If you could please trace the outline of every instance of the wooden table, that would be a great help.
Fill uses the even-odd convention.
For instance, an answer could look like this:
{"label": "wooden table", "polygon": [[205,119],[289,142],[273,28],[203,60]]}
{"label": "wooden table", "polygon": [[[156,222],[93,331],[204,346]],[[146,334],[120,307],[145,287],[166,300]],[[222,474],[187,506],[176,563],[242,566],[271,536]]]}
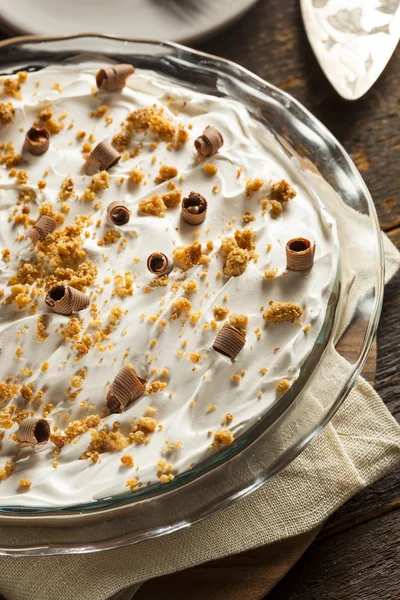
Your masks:
{"label": "wooden table", "polygon": [[[315,58],[305,35],[298,0],[261,0],[242,21],[214,39],[202,44],[199,49],[233,60],[297,98],[330,129],[352,156],[374,199],[382,228],[399,248],[400,246],[400,46],[376,85],[360,100],[350,103],[341,99],[326,80]],[[331,517],[315,541],[295,566],[268,596],[268,600],[400,600],[400,471],[389,475],[356,496]],[[398,276],[386,287],[383,312],[378,332],[378,353],[376,387],[392,414],[400,420],[400,277]]]}
{"label": "wooden table", "polygon": [[[343,101],[330,86],[318,65],[306,38],[301,18],[298,0],[261,0],[239,23],[217,37],[199,46],[202,50],[225,57],[238,63],[296,97],[329,128],[351,154],[365,180],[374,199],[382,228],[400,248],[400,48],[396,52],[381,78],[369,93],[356,103]],[[333,515],[301,559],[268,596],[269,600],[400,600],[400,471],[389,475],[355,497]],[[376,387],[392,414],[400,420],[400,376],[397,368],[400,363],[400,279],[398,275],[386,288],[383,313],[378,333],[378,354]],[[258,583],[249,581],[249,593]]]}

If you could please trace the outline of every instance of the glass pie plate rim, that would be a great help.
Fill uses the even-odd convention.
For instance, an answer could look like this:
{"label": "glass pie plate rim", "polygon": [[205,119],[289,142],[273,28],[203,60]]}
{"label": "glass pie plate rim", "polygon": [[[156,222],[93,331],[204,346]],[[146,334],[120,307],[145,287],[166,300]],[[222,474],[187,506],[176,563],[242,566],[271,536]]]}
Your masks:
{"label": "glass pie plate rim", "polygon": [[[0,48],[7,56],[0,61],[0,75],[9,56],[23,64],[30,52],[41,56],[45,53],[50,64],[60,51],[61,55],[96,51],[110,57],[124,55],[127,62],[132,54],[130,49],[145,50],[149,54],[133,54],[132,62],[137,64],[139,55],[146,61],[160,61],[164,68],[173,65],[171,70],[190,67],[194,74],[197,68],[199,80],[205,73],[243,87],[249,96],[252,92],[259,103],[278,108],[289,122],[299,115],[316,136],[334,150],[342,161],[368,214],[371,235],[375,242],[377,271],[374,286],[374,298],[363,306],[363,338],[356,349],[356,358],[346,382],[320,421],[306,434],[302,435],[273,468],[260,469],[241,483],[230,486],[227,481],[235,464],[249,452],[256,452],[259,437],[265,436],[269,425],[260,432],[260,425],[250,429],[254,438],[250,439],[248,430],[241,434],[231,447],[215,455],[204,469],[193,473],[179,475],[171,485],[154,487],[150,495],[145,493],[119,499],[114,498],[85,505],[58,508],[0,507],[0,524],[6,527],[42,527],[51,529],[77,526],[88,529],[85,543],[66,541],[62,535],[44,544],[32,543],[28,540],[17,548],[0,542],[0,554],[43,554],[81,552],[89,552],[122,546],[174,531],[193,524],[252,492],[286,466],[309,444],[330,420],[349,393],[363,366],[376,331],[382,306],[384,265],[382,243],[378,221],[372,199],[360,175],[345,150],[326,128],[294,98],[233,62],[174,43],[155,40],[123,39],[117,37],[89,33],[80,35],[48,37],[32,36],[19,37],[0,42]],[[326,324],[325,339],[304,377],[316,377],[326,349],[332,339],[333,331],[339,327],[337,304],[333,303],[332,312]],[[94,541],[93,528],[104,522],[123,519],[128,529],[119,535],[105,535],[103,539]],[[284,417],[301,395],[301,385],[286,394],[271,426]],[[134,521],[140,511],[148,512],[151,502],[161,517],[144,528],[137,528]],[[166,516],[166,523],[162,522],[162,515],[167,513],[166,504],[177,498],[177,494],[187,498],[187,509],[179,513]],[[200,481],[212,491],[195,510],[190,510],[190,496],[195,493]],[[340,271],[335,285],[336,301],[342,300]],[[218,477],[225,477],[223,493],[216,490]],[[68,45],[72,43],[81,47],[78,53]]]}

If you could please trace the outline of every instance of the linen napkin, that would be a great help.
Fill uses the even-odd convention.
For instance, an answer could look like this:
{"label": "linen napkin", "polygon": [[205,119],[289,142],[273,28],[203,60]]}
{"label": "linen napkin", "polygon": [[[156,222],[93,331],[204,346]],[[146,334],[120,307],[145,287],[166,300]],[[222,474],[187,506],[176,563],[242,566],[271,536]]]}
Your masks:
{"label": "linen napkin", "polygon": [[[353,495],[400,464],[400,428],[372,387],[360,376],[349,396],[326,428],[299,456],[280,473],[252,494],[194,526],[128,547],[94,554],[39,557],[0,557],[0,592],[9,600],[36,600],[43,597],[55,600],[130,600],[143,581],[202,563],[304,533],[318,526]],[[314,398],[316,410],[321,405],[335,379],[346,373],[349,364],[332,350],[326,376],[330,378],[321,389],[321,397]],[[400,266],[400,254],[387,237],[383,235],[387,282]],[[0,546],[21,543],[26,532],[0,529]],[[366,273],[357,288],[352,288],[352,294],[363,295],[368,286],[368,277]],[[32,530],[32,540],[43,541],[43,530]],[[358,234],[362,233],[362,218]]]}

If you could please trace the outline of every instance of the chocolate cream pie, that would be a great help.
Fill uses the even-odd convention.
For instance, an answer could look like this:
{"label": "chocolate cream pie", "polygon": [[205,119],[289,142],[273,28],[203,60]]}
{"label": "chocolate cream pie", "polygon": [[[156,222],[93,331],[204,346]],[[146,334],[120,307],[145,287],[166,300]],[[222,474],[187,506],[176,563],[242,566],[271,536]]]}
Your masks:
{"label": "chocolate cream pie", "polygon": [[170,485],[176,476],[230,444],[291,388],[320,333],[337,270],[338,244],[334,219],[299,177],[294,164],[282,153],[271,133],[236,101],[205,95],[133,66],[87,62],[48,67],[33,73],[20,72],[0,80],[0,504],[4,506],[61,507],[133,492],[154,483]]}

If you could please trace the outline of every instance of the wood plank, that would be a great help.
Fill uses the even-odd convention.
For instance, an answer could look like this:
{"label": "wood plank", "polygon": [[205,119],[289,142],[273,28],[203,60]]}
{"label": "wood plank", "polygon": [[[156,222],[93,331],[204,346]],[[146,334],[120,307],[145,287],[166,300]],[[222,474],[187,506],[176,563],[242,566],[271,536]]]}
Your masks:
{"label": "wood plank", "polygon": [[[300,536],[219,560],[213,561],[197,567],[163,577],[157,578],[144,584],[135,596],[135,600],[144,600],[160,598],[164,600],[216,600],[241,600],[245,597],[249,600],[257,600],[264,597],[265,593],[274,587],[275,583],[282,578],[294,562],[299,558],[315,537],[317,529]],[[288,556],[292,556],[292,561],[288,562]]]}
{"label": "wood plank", "polygon": [[400,512],[396,513],[390,513],[335,536],[317,541],[309,548],[293,568],[268,596],[268,600],[400,600]]}

